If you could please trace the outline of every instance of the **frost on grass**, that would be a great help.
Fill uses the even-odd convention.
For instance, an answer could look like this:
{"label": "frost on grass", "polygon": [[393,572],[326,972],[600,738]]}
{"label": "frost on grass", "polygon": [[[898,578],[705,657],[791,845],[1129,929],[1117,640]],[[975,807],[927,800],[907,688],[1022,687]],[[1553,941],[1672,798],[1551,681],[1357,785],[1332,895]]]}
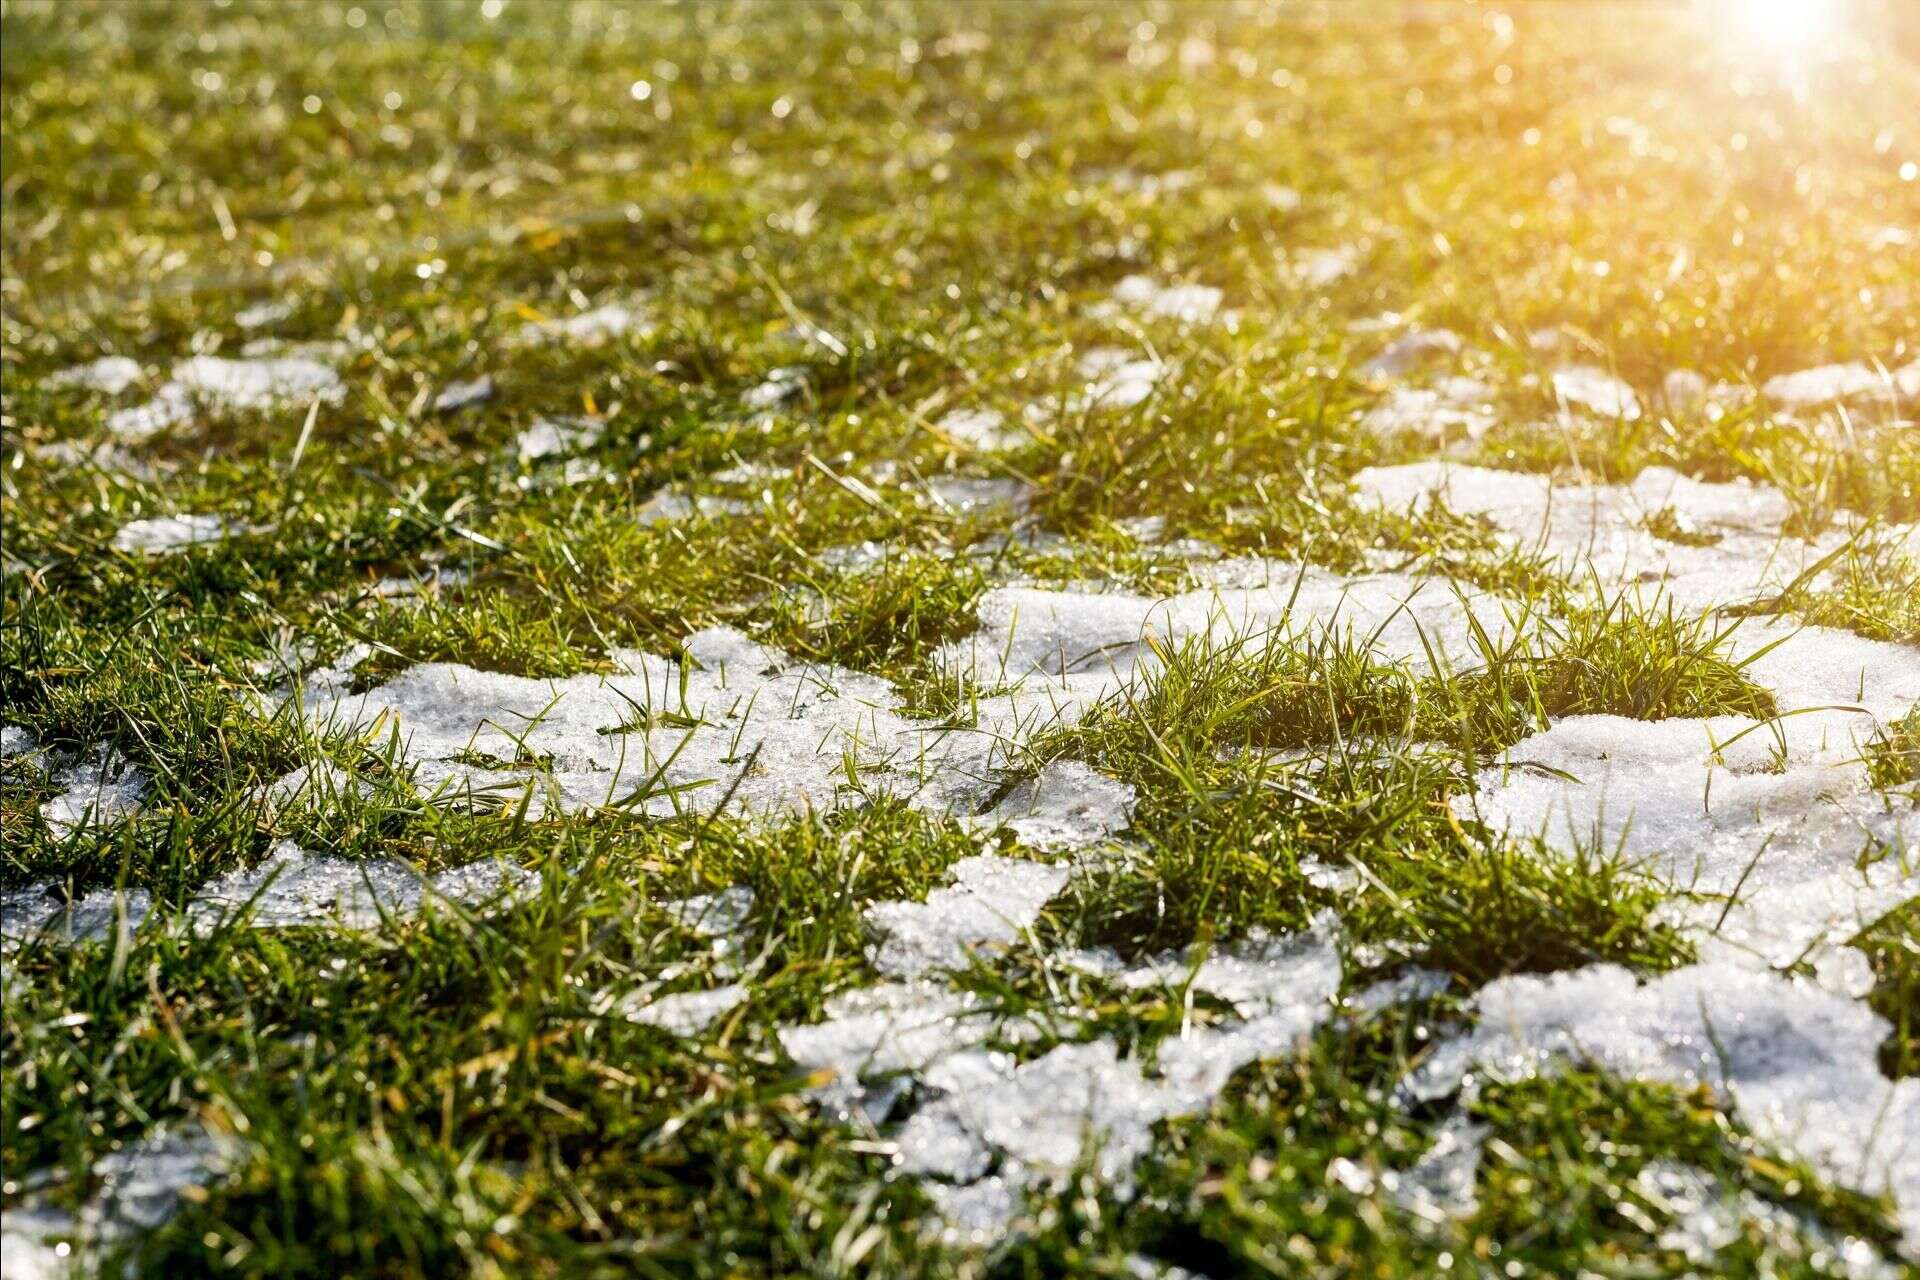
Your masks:
{"label": "frost on grass", "polygon": [[1457,515],[1485,518],[1507,545],[1544,556],[1577,586],[1645,584],[1660,589],[1683,609],[1745,602],[1783,587],[1846,541],[1848,534],[1835,530],[1810,541],[1780,533],[1792,510],[1786,498],[1773,488],[1742,482],[1705,484],[1663,467],[1649,467],[1627,485],[1561,484],[1546,476],[1454,464],[1438,460],[1361,470],[1353,479],[1359,504],[1390,512],[1422,512],[1437,503]]}
{"label": "frost on grass", "polygon": [[296,357],[226,359],[212,356],[197,356],[175,363],[171,379],[160,387],[151,401],[109,414],[106,426],[111,433],[126,440],[139,440],[190,421],[199,407],[228,412],[262,411],[285,405],[305,405],[314,401],[336,405],[345,399],[346,384],[331,366],[312,359]]}
{"label": "frost on grass", "polygon": [[152,555],[170,554],[199,546],[221,543],[234,536],[251,532],[250,526],[230,522],[222,516],[210,514],[189,514],[142,519],[130,522],[117,530],[112,542],[113,549],[130,553]]}
{"label": "frost on grass", "polygon": [[516,330],[510,338],[510,344],[516,346],[562,344],[591,349],[601,347],[627,336],[644,337],[653,329],[646,313],[636,307],[616,304],[609,304],[573,315],[528,323]]}
{"label": "frost on grass", "polygon": [[1805,982],[1724,963],[1701,963],[1640,983],[1630,971],[1608,964],[1545,977],[1517,976],[1492,982],[1475,997],[1479,1029],[1442,1045],[1406,1082],[1409,1096],[1431,1099],[1487,1081],[1524,1080],[1568,1059],[1635,1080],[1711,1089],[1734,1106],[1752,1131],[1840,1186],[1893,1197],[1910,1250],[1920,1245],[1920,1079],[1889,1081],[1878,1072],[1877,1053],[1891,1027],[1866,1007]]}
{"label": "frost on grass", "polygon": [[177,1212],[187,1193],[226,1174],[238,1155],[231,1141],[206,1133],[157,1131],[95,1161],[91,1172],[98,1186],[76,1215],[31,1197],[7,1209],[0,1232],[0,1252],[7,1280],[30,1280],[34,1277],[75,1277],[91,1273],[90,1262],[98,1252],[160,1227]]}
{"label": "frost on grass", "polygon": [[52,834],[60,839],[82,828],[104,827],[127,817],[137,811],[148,790],[148,780],[140,770],[124,763],[112,764],[105,760],[77,762],[60,771],[52,780],[61,792],[42,806],[42,817]]}
{"label": "frost on grass", "polygon": [[874,967],[885,975],[903,978],[921,977],[937,970],[965,968],[977,948],[1014,943],[1029,929],[1047,902],[1065,885],[1069,872],[1063,867],[990,855],[979,855],[958,861],[951,870],[952,886],[930,892],[925,902],[881,902],[869,907],[864,920],[878,939],[870,954]]}
{"label": "frost on grass", "polygon": [[1577,405],[1601,417],[1628,420],[1638,419],[1641,414],[1641,403],[1633,388],[1615,375],[1593,366],[1577,365],[1556,369],[1550,377],[1555,398],[1566,404]]}
{"label": "frost on grass", "polygon": [[142,366],[131,358],[120,356],[109,356],[51,374],[46,378],[46,385],[53,387],[72,388],[94,391],[109,395],[118,395],[139,383],[143,376]]}

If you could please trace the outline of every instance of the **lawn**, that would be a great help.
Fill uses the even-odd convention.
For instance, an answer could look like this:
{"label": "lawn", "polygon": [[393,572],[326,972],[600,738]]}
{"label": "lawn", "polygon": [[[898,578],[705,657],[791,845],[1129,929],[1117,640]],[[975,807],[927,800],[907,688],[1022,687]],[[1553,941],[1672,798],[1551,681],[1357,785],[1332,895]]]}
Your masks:
{"label": "lawn", "polygon": [[276,1276],[1898,1277],[1920,1264],[1920,28],[1899,3],[708,3],[3,3],[0,657],[0,1238],[6,1276]]}

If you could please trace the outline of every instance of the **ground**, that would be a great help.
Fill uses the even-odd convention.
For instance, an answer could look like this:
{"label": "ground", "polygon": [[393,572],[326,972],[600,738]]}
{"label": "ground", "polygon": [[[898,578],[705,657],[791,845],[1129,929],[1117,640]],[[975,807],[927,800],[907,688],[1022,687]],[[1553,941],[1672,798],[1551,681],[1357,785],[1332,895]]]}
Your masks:
{"label": "ground", "polygon": [[1920,430],[1920,64],[1902,7],[1766,6],[1527,4],[1134,5],[7,4],[4,14],[4,546],[0,1126],[6,1274],[300,1275],[1898,1276],[1920,1259]]}

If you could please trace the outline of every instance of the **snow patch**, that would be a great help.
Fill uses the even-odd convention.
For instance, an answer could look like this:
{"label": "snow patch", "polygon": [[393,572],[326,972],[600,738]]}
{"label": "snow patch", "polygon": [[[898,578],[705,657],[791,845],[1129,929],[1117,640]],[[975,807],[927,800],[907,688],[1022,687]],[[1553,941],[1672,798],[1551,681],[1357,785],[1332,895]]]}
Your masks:
{"label": "snow patch", "polygon": [[644,337],[652,331],[651,321],[643,311],[626,305],[609,304],[570,316],[528,323],[514,332],[509,341],[511,345],[520,346],[560,343],[588,349],[599,348],[626,336]]}
{"label": "snow patch", "polygon": [[1067,868],[991,855],[979,855],[961,860],[951,868],[952,886],[930,892],[925,902],[880,902],[869,907],[864,918],[877,939],[870,956],[875,969],[891,977],[918,978],[938,970],[966,968],[977,948],[1012,944],[1029,929],[1047,902],[1065,885],[1069,875]]}
{"label": "snow patch", "polygon": [[228,521],[225,517],[212,514],[189,514],[142,519],[130,522],[117,530],[111,544],[115,550],[136,554],[164,555],[210,544],[216,544],[254,531],[251,526]]}
{"label": "snow patch", "polygon": [[1555,397],[1564,403],[1578,405],[1599,416],[1625,420],[1636,420],[1641,416],[1641,406],[1638,396],[1631,386],[1607,371],[1594,366],[1578,365],[1556,369],[1551,376],[1551,384]]}
{"label": "snow patch", "polygon": [[142,366],[131,358],[120,356],[108,356],[50,374],[45,380],[49,387],[74,388],[98,392],[109,395],[118,395],[139,383],[144,376]]}
{"label": "snow patch", "polygon": [[1865,1007],[1806,982],[1723,963],[1702,963],[1641,983],[1627,969],[1603,964],[1568,973],[1500,978],[1475,997],[1478,1030],[1441,1045],[1405,1083],[1409,1096],[1432,1099],[1478,1084],[1475,1075],[1499,1082],[1526,1079],[1569,1059],[1631,1079],[1713,1090],[1732,1104],[1755,1133],[1841,1186],[1894,1197],[1910,1248],[1920,1243],[1920,1080],[1889,1081],[1879,1073],[1876,1056],[1890,1024]]}

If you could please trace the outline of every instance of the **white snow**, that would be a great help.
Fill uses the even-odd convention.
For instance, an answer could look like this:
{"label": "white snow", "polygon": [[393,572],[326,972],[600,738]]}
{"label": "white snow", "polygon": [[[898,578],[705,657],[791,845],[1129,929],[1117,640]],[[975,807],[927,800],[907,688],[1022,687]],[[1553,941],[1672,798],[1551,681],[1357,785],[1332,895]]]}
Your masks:
{"label": "white snow", "polygon": [[1602,417],[1629,420],[1638,419],[1642,413],[1639,398],[1631,386],[1607,371],[1594,366],[1578,365],[1559,368],[1552,373],[1551,382],[1554,394],[1560,401],[1581,406]]}
{"label": "white snow", "polygon": [[1351,245],[1343,247],[1304,249],[1293,254],[1289,266],[1298,282],[1309,288],[1324,288],[1353,273],[1358,269],[1361,259],[1360,251]]}
{"label": "white snow", "polygon": [[707,991],[693,991],[660,995],[637,993],[616,1003],[612,1008],[615,1014],[635,1023],[654,1027],[680,1037],[696,1035],[705,1030],[714,1022],[740,1005],[748,998],[748,990],[740,984],[730,984]]}
{"label": "white snow", "polygon": [[62,791],[42,806],[42,816],[51,832],[62,838],[81,828],[107,826],[136,812],[148,789],[148,779],[139,769],[123,764],[110,766],[102,760],[74,764],[62,770],[52,780]]}
{"label": "white snow", "polygon": [[148,555],[168,554],[199,546],[224,542],[230,538],[252,532],[251,526],[230,522],[224,517],[212,514],[187,514],[143,519],[130,522],[116,531],[111,545],[117,550]]}
{"label": "white snow", "polygon": [[[1511,634],[1507,607],[1496,597],[1452,588],[1442,579],[1385,574],[1348,578],[1315,569],[1266,562],[1256,565],[1267,586],[1199,589],[1163,599],[1113,591],[1019,587],[997,588],[986,593],[978,607],[982,627],[975,635],[946,646],[939,655],[942,665],[987,685],[1040,677],[1076,698],[1097,697],[1115,690],[1136,672],[1159,663],[1150,641],[1169,647],[1196,637],[1222,647],[1274,638],[1308,641],[1347,635],[1382,658],[1427,667],[1429,647],[1445,661],[1471,654],[1473,619],[1496,638]],[[1222,569],[1235,581],[1252,580],[1244,563]]]}
{"label": "white snow", "polygon": [[[1421,512],[1436,500],[1458,515],[1485,517],[1508,545],[1543,555],[1578,588],[1644,585],[1647,601],[1656,588],[1684,610],[1744,602],[1778,591],[1850,536],[1838,528],[1809,541],[1778,532],[1792,513],[1788,500],[1775,489],[1745,482],[1698,482],[1665,467],[1648,467],[1627,485],[1561,484],[1549,476],[1431,461],[1365,469],[1354,476],[1356,502],[1388,512]],[[1688,533],[1685,542],[1660,536],[1662,517]]]}
{"label": "white snow", "polygon": [[[847,1073],[908,1072],[929,1100],[909,1116],[893,1137],[899,1170],[923,1179],[952,1238],[976,1241],[1010,1230],[1029,1189],[1057,1187],[1091,1156],[1097,1178],[1125,1189],[1135,1163],[1149,1150],[1155,1122],[1204,1110],[1236,1069],[1258,1058],[1289,1053],[1330,1013],[1342,975],[1328,920],[1309,933],[1289,938],[1256,937],[1204,960],[1193,975],[1194,984],[1234,1003],[1244,1019],[1188,1030],[1159,1044],[1154,1071],[1107,1040],[1062,1044],[1025,1063],[983,1046],[993,1026],[976,999],[923,986],[888,987],[885,1007],[922,1018],[909,1046],[891,1021],[870,1014],[862,1021],[840,1010],[828,1025],[782,1030],[782,1043],[802,1065],[832,1065]],[[1020,1039],[1003,1025],[1001,1039]]]}
{"label": "white snow", "polygon": [[1832,401],[1877,394],[1884,397],[1892,394],[1896,384],[1888,375],[1864,363],[1852,362],[1825,365],[1771,377],[1761,386],[1762,393],[1768,400],[1791,409],[1811,408]]}
{"label": "white snow", "polygon": [[[65,1278],[91,1274],[97,1254],[135,1235],[155,1230],[175,1215],[187,1193],[224,1175],[238,1156],[233,1141],[203,1130],[174,1132],[160,1129],[95,1161],[92,1172],[99,1185],[75,1215],[32,1196],[7,1208],[0,1234],[0,1268],[9,1280],[36,1280],[37,1276]],[[72,1241],[71,1246],[53,1243],[62,1236]]]}
{"label": "white snow", "polygon": [[491,375],[482,375],[474,380],[449,382],[435,398],[433,408],[439,412],[450,412],[464,409],[491,399],[495,393],[495,384]]}
{"label": "white snow", "polygon": [[985,828],[1006,828],[1022,845],[1044,851],[1070,850],[1096,843],[1126,828],[1137,796],[1133,786],[1110,779],[1080,761],[1062,760],[1047,765],[1039,774],[1016,785],[997,806],[973,821]]}
{"label": "white snow", "polygon": [[1479,1029],[1441,1045],[1405,1084],[1413,1097],[1435,1098],[1478,1081],[1524,1079],[1568,1058],[1631,1079],[1712,1089],[1735,1107],[1749,1129],[1838,1185],[1894,1198],[1910,1246],[1920,1242],[1920,1080],[1889,1081],[1878,1072],[1877,1053],[1890,1025],[1864,1006],[1805,982],[1726,963],[1700,963],[1640,983],[1627,969],[1605,964],[1543,977],[1519,976],[1495,980],[1476,996]]}
{"label": "white snow", "polygon": [[1413,330],[1396,339],[1361,367],[1362,374],[1370,378],[1384,378],[1401,377],[1431,363],[1459,356],[1464,349],[1464,344],[1458,333],[1442,328],[1427,330]]}
{"label": "white snow", "polygon": [[[981,700],[982,723],[963,727],[905,718],[890,684],[841,668],[797,662],[730,629],[715,628],[688,637],[685,682],[681,662],[632,651],[615,652],[616,673],[546,680],[484,672],[456,664],[423,664],[364,694],[348,694],[344,671],[315,672],[301,692],[302,710],[315,725],[382,725],[396,733],[421,790],[516,802],[531,789],[534,813],[621,804],[651,815],[709,811],[728,796],[736,813],[769,817],[863,803],[870,788],[937,810],[970,814],[989,792],[1017,725],[1046,720],[1042,702],[1010,696]],[[498,766],[472,762],[474,754],[499,760]]]}
{"label": "white snow", "polygon": [[1476,440],[1498,422],[1491,405],[1493,389],[1475,378],[1456,376],[1441,379],[1431,387],[1394,386],[1362,417],[1362,425],[1376,435],[1389,436],[1406,431],[1437,440],[1457,435]]}
{"label": "white snow", "polygon": [[1168,372],[1167,366],[1157,358],[1136,355],[1123,349],[1104,347],[1087,351],[1078,363],[1078,371],[1086,381],[1080,390],[1067,398],[1066,407],[1069,414],[1099,409],[1122,409],[1134,407],[1147,399]]}
{"label": "white snow", "polygon": [[[1672,919],[1699,934],[1715,956],[1752,965],[1783,966],[1838,945],[1894,904],[1920,894],[1920,869],[1893,858],[1860,870],[1860,855],[1874,847],[1912,850],[1920,839],[1920,814],[1873,793],[1857,746],[1871,730],[1872,718],[1843,712],[1785,717],[1769,730],[1739,717],[1645,722],[1610,716],[1573,716],[1511,746],[1499,764],[1481,774],[1474,794],[1452,800],[1456,815],[1477,816],[1497,830],[1543,835],[1551,846],[1571,854],[1581,847],[1622,853],[1697,897],[1670,903]],[[1726,900],[1738,888],[1738,905]]]}
{"label": "white snow", "polygon": [[1157,319],[1164,319],[1187,325],[1205,324],[1214,319],[1219,312],[1224,295],[1220,288],[1197,284],[1162,284],[1147,276],[1136,274],[1127,276],[1116,285],[1111,296],[1114,305]]}
{"label": "white snow", "polygon": [[516,454],[523,463],[581,452],[595,445],[604,433],[605,424],[595,420],[579,418],[538,418],[516,437],[514,444]]}
{"label": "white snow", "polygon": [[335,405],[344,400],[347,388],[339,374],[326,364],[302,357],[250,358],[232,359],[199,355],[174,364],[171,380],[159,387],[151,401],[109,414],[106,424],[109,431],[124,440],[141,440],[190,420],[198,406],[229,412],[257,411],[316,402]]}
{"label": "white snow", "polygon": [[331,925],[351,930],[374,930],[389,920],[405,920],[419,914],[431,901],[472,907],[510,902],[533,892],[539,877],[509,863],[482,862],[425,877],[405,864],[386,857],[359,861],[307,853],[284,839],[254,868],[231,872],[203,885],[188,908],[189,917],[202,932],[243,915],[250,928],[282,928]]}
{"label": "white snow", "polygon": [[652,331],[652,325],[646,314],[636,307],[617,304],[609,304],[570,316],[528,323],[516,330],[509,340],[511,345],[523,346],[547,343],[564,343],[587,349],[597,348],[627,336],[643,337]]}
{"label": "white snow", "polygon": [[994,409],[962,408],[949,411],[934,423],[936,430],[954,442],[982,451],[995,451],[1011,447],[1023,438],[1025,433],[1008,427],[1004,415]]}
{"label": "white snow", "polygon": [[798,366],[786,366],[773,369],[761,381],[741,396],[742,404],[748,408],[763,411],[770,411],[782,405],[800,393],[807,384],[807,370]]}
{"label": "white snow", "polygon": [[49,375],[46,380],[47,386],[79,388],[116,396],[139,383],[143,376],[142,366],[135,360],[122,356],[106,356],[88,363],[59,371]]}
{"label": "white snow", "polygon": [[952,886],[932,891],[924,902],[879,902],[869,907],[864,918],[877,940],[870,954],[874,967],[885,975],[902,978],[922,977],[937,970],[965,968],[978,948],[1012,944],[1029,929],[1047,902],[1065,885],[1069,875],[1067,868],[991,855],[979,855],[961,860],[951,868]]}

